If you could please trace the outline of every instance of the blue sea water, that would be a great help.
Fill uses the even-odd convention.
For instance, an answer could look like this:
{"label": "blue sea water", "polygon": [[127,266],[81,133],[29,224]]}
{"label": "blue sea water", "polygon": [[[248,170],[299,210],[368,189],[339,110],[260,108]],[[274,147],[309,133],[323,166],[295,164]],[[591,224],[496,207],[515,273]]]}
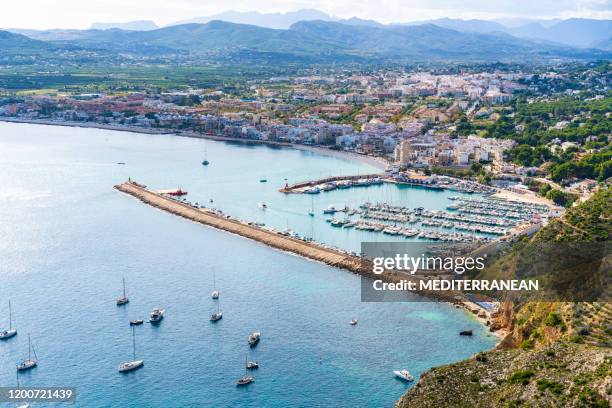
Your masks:
{"label": "blue sea water", "polygon": [[[306,235],[310,229],[317,239],[348,248],[357,248],[364,236],[330,228],[319,213],[314,220],[307,216],[311,197],[278,193],[286,177],[291,182],[331,174],[369,173],[374,170],[364,164],[304,151],[206,141],[208,167],[202,167],[204,141],[165,135],[147,135],[91,129],[0,123],[0,328],[8,324],[8,299],[12,299],[17,337],[0,343],[0,386],[15,386],[14,363],[27,353],[27,333],[31,333],[40,366],[20,376],[21,386],[71,386],[77,389],[76,407],[356,407],[391,407],[409,386],[393,378],[392,370],[407,368],[417,376],[431,367],[465,358],[495,344],[484,328],[465,312],[438,303],[360,303],[360,279],[353,274],[271,249],[263,245],[158,211],[114,190],[111,186],[131,177],[154,188],[181,187],[189,191],[190,200],[204,202],[213,197],[215,206],[228,214],[282,228],[287,226]],[[371,199],[441,209],[446,205],[446,193],[415,189],[400,189],[393,185],[325,193],[314,198],[316,210],[331,204],[354,204]],[[117,364],[132,357],[130,319],[146,318],[149,311],[157,306],[166,308],[166,319],[157,327],[147,324],[136,328],[137,357],[145,360],[144,368],[124,376],[117,372]],[[243,374],[246,356],[261,363],[253,385],[236,388],[233,382]],[[214,325],[208,321],[217,304],[210,298],[214,270],[221,295],[222,320]],[[125,276],[130,303],[122,308],[114,305]],[[249,332],[261,330],[262,342],[251,352],[246,342]],[[471,338],[457,336],[458,331],[470,327],[475,331]],[[268,202],[268,211],[259,210],[257,202]],[[357,327],[347,324],[352,317],[359,320]],[[263,176],[269,183],[258,183]]]}

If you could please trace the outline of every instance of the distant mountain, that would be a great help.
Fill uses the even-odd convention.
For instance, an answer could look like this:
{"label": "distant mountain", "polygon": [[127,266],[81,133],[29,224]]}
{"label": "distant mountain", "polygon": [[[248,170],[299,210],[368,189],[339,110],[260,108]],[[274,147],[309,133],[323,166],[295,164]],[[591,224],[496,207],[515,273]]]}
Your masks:
{"label": "distant mountain", "polygon": [[153,21],[149,20],[138,20],[134,21],[120,23],[111,23],[97,22],[92,24],[90,28],[103,30],[110,29],[121,29],[126,30],[141,31],[154,30],[159,28]]}
{"label": "distant mountain", "polygon": [[335,18],[321,11],[312,9],[303,9],[295,11],[283,13],[262,13],[254,11],[247,12],[227,11],[210,16],[198,17],[174,23],[170,25],[178,25],[194,23],[204,24],[216,20],[240,24],[254,25],[267,28],[282,29],[287,29],[293,24],[299,21],[321,20],[326,21],[336,20]]}
{"label": "distant mountain", "polygon": [[612,20],[577,19],[573,18],[558,22],[548,27],[541,23],[532,23],[510,29],[507,32],[518,37],[539,39],[561,43],[577,47],[591,47],[612,37]]}
{"label": "distant mountain", "polygon": [[356,26],[361,26],[380,27],[384,27],[385,25],[378,22],[374,20],[365,19],[361,19],[356,17],[353,17],[349,19],[338,20],[337,22],[342,24]]}
{"label": "distant mountain", "polygon": [[0,30],[0,56],[0,61],[4,57],[17,56],[15,55],[30,56],[50,53],[58,48],[58,47],[50,43],[33,39],[30,38],[24,35]]}
{"label": "distant mountain", "polygon": [[493,32],[507,32],[507,27],[499,23],[493,21],[472,19],[473,20],[468,20],[445,18],[422,21],[412,23],[408,23],[408,25],[412,25],[433,24],[441,27],[459,31],[468,32],[486,33]]}
{"label": "distant mountain", "polygon": [[[432,24],[416,25],[386,25],[358,22],[353,20],[352,24],[324,21],[301,21],[292,25],[289,29],[274,29],[214,20],[205,24],[188,24],[173,26],[147,31],[132,31],[116,29],[100,30],[58,30],[36,33],[38,38],[45,38],[48,42],[39,41],[18,35],[20,41],[30,40],[33,48],[45,46],[69,49],[90,50],[97,55],[113,56],[117,58],[124,58],[128,55],[153,58],[173,58],[177,56],[208,61],[240,63],[246,61],[322,63],[352,61],[361,62],[374,61],[378,62],[477,61],[543,61],[548,59],[571,58],[589,59],[596,58],[609,58],[611,54],[602,51],[584,50],[547,43],[519,39],[504,33],[493,33],[463,32],[440,27]],[[20,50],[25,57],[30,54],[30,46],[24,43]]]}

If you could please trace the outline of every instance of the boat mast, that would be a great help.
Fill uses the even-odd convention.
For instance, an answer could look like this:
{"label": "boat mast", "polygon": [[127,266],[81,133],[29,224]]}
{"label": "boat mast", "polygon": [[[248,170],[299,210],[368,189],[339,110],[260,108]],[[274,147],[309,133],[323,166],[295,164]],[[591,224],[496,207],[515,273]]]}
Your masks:
{"label": "boat mast", "polygon": [[213,289],[216,290],[216,274],[214,269],[213,272]]}
{"label": "boat mast", "polygon": [[28,360],[31,361],[31,341],[30,334],[28,334]]}
{"label": "boat mast", "polygon": [[133,342],[133,361],[137,360],[136,359],[135,352],[135,330],[134,326],[132,326]]}
{"label": "boat mast", "polygon": [[9,332],[12,328],[12,313],[11,302],[9,299]]}
{"label": "boat mast", "polygon": [[123,283],[123,297],[125,300],[126,296],[126,291],[125,282],[125,278],[122,279]]}

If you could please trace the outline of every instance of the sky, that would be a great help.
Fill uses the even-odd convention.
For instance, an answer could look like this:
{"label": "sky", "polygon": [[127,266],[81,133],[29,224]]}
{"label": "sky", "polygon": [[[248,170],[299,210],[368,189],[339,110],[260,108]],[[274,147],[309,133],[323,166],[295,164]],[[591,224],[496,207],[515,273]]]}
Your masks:
{"label": "sky", "polygon": [[385,23],[414,21],[446,17],[467,19],[534,18],[565,18],[576,17],[608,19],[612,18],[612,0],[377,0],[181,0],[2,0],[0,11],[0,27],[45,29],[54,28],[87,28],[94,22],[124,22],[134,20],[151,20],[161,26],[177,21],[216,14],[225,10],[271,12],[285,12],[307,8],[320,10],[337,17],[344,18],[356,17],[375,20]]}

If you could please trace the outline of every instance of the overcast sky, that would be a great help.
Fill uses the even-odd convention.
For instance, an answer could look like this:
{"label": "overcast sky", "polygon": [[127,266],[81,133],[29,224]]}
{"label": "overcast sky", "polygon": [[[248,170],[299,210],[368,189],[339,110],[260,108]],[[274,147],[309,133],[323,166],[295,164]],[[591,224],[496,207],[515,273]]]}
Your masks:
{"label": "overcast sky", "polygon": [[283,12],[307,8],[317,9],[342,18],[357,17],[377,20],[384,23],[412,21],[444,17],[459,18],[478,18],[489,19],[509,17],[524,18],[567,18],[571,17],[612,18],[612,0],[377,0],[181,0],[2,0],[0,11],[0,27],[39,28],[87,28],[94,22],[121,22],[146,19],[162,25],[195,17],[211,15],[226,10],[272,12]]}

